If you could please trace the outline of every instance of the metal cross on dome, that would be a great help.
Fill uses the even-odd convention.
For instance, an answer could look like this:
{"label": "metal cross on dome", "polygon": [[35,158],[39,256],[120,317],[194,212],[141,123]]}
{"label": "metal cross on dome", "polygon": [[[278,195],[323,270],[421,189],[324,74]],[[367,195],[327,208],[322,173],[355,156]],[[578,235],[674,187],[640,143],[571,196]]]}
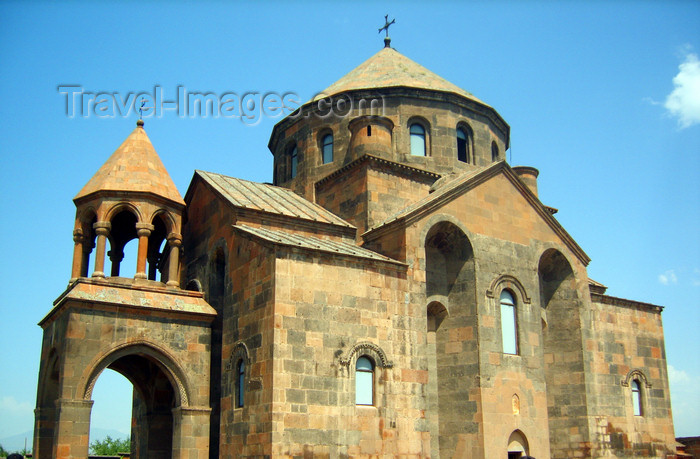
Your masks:
{"label": "metal cross on dome", "polygon": [[148,107],[145,107],[146,101],[145,99],[142,99],[141,106],[140,104],[139,111],[139,119],[142,120],[143,118],[143,112],[144,108],[148,109]]}
{"label": "metal cross on dome", "polygon": [[381,33],[382,29],[386,31],[386,36],[388,39],[388,34],[389,26],[395,23],[395,19],[391,19],[393,20],[390,22],[388,20],[388,15],[389,14],[385,15],[385,25],[377,31],[379,32],[377,33]]}

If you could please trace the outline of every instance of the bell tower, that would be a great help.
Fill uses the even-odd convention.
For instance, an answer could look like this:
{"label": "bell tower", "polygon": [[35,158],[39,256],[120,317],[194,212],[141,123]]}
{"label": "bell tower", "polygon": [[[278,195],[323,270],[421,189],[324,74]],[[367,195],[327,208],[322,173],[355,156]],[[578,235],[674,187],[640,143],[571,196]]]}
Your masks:
{"label": "bell tower", "polygon": [[[138,120],[136,128],[75,197],[74,201],[77,208],[74,235],[75,246],[71,282],[81,277],[104,278],[108,276],[119,277],[126,243],[138,238],[138,248],[135,279],[157,280],[158,271],[168,287],[179,288],[179,254],[182,238],[181,234],[182,216],[185,204],[145,132],[143,120]],[[94,261],[90,271],[90,255],[95,248]],[[105,271],[106,256],[112,266],[109,271]],[[111,249],[106,251],[107,241]]]}
{"label": "bell tower", "polygon": [[[68,288],[54,303],[53,310],[38,324],[44,329],[35,419],[34,451],[37,457],[84,458],[88,456],[92,390],[102,371],[109,368],[124,375],[133,385],[132,432],[131,458],[208,458],[210,410],[209,394],[211,325],[217,312],[203,300],[203,292],[180,290],[180,263],[181,229],[185,203],[146,134],[143,121],[139,120],[133,131],[75,197],[76,213],[72,270]],[[124,246],[136,238],[138,246],[133,279],[124,277]]]}

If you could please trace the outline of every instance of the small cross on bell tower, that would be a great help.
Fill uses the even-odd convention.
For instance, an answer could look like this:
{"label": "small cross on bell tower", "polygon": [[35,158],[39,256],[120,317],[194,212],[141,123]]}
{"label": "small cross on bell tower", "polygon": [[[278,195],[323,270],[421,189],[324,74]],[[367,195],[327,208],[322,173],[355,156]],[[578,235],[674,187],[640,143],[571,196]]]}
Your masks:
{"label": "small cross on bell tower", "polygon": [[391,38],[390,38],[388,34],[389,26],[395,23],[395,19],[393,19],[389,23],[388,19],[388,15],[389,14],[385,15],[385,25],[381,28],[379,29],[378,33],[382,33],[380,32],[385,29],[386,35],[384,39],[385,46],[383,47],[387,48],[390,47]]}

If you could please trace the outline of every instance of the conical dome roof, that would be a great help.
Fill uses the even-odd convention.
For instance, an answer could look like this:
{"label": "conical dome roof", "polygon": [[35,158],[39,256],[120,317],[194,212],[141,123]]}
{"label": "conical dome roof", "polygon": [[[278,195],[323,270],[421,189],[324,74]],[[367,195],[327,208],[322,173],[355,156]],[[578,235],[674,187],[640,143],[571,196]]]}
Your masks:
{"label": "conical dome roof", "polygon": [[140,121],[134,130],[109,158],[76,196],[74,202],[98,191],[139,192],[151,193],[177,203],[184,205],[184,201],[155,150],[143,127],[144,122]]}
{"label": "conical dome roof", "polygon": [[481,101],[468,92],[439,76],[390,47],[385,47],[316,96],[314,100],[348,91],[362,89],[371,89],[395,87],[408,87],[453,93],[486,105]]}

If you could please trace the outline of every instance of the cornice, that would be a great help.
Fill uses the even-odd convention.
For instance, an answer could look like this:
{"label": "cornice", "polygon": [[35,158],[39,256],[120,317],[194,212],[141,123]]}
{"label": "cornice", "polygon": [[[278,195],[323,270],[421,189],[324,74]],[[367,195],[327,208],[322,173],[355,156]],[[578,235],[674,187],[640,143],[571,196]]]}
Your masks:
{"label": "cornice", "polygon": [[347,172],[360,166],[365,163],[374,163],[386,166],[398,172],[406,172],[406,175],[415,174],[424,175],[425,177],[437,180],[442,176],[438,174],[382,158],[372,155],[366,154],[317,181],[314,186],[318,189],[327,182]]}

